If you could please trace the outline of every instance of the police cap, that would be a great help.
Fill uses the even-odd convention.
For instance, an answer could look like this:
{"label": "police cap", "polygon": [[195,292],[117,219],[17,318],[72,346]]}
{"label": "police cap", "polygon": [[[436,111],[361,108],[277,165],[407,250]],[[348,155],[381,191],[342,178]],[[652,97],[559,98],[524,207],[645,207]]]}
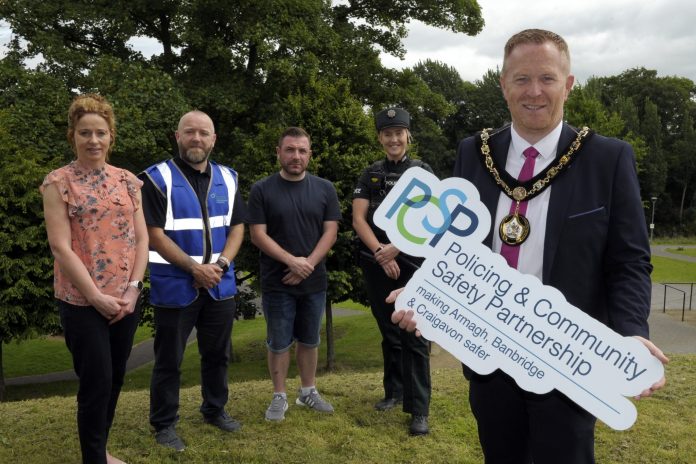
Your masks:
{"label": "police cap", "polygon": [[388,108],[381,111],[376,115],[375,120],[376,128],[378,132],[387,127],[402,127],[410,130],[410,114],[405,110],[400,108],[392,107],[393,108]]}

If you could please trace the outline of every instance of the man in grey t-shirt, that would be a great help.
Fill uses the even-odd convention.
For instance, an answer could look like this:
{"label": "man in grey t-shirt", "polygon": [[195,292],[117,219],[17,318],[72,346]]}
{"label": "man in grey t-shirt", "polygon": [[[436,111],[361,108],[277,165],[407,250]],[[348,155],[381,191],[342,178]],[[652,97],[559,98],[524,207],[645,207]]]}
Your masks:
{"label": "man in grey t-shirt", "polygon": [[321,397],[316,388],[316,372],[321,321],[325,305],[327,284],[325,257],[336,239],[341,214],[336,192],[331,182],[305,172],[312,152],[310,137],[302,128],[290,127],[283,132],[276,148],[277,157],[281,167],[280,171],[255,183],[250,191],[248,220],[252,242],[260,249],[260,265],[263,309],[267,325],[268,364],[274,388],[273,398],[266,412],[266,420],[281,421],[288,407],[285,383],[289,366],[291,345],[297,339],[296,360],[302,384],[295,403],[322,412],[333,412],[333,407]]}

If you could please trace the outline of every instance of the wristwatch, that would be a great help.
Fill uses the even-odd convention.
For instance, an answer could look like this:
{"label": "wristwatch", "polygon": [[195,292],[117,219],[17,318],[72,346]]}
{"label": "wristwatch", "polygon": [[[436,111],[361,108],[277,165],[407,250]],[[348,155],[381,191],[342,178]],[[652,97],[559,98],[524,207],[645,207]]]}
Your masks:
{"label": "wristwatch", "polygon": [[139,280],[134,280],[136,281],[131,281],[127,284],[137,289],[140,293],[143,289],[143,282]]}
{"label": "wristwatch", "polygon": [[230,265],[229,260],[223,256],[221,254],[215,264],[219,266],[222,269],[223,273],[227,273],[229,269]]}

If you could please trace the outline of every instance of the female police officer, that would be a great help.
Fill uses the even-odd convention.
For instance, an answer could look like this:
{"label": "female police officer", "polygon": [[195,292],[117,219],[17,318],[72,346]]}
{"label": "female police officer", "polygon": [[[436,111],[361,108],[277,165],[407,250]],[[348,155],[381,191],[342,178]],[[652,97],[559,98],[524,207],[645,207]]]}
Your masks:
{"label": "female police officer", "polygon": [[360,240],[360,263],[365,280],[365,284],[372,311],[382,335],[382,347],[384,362],[384,382],[385,398],[376,403],[375,408],[382,411],[393,408],[403,401],[403,411],[412,415],[409,431],[412,435],[423,435],[429,432],[428,419],[431,390],[429,350],[428,342],[398,328],[390,319],[395,306],[385,303],[386,296],[393,290],[404,286],[421,263],[418,259],[404,254],[390,243],[385,233],[374,224],[373,215],[378,206],[403,173],[410,167],[421,167],[432,172],[429,166],[418,160],[413,160],[406,154],[410,138],[410,117],[408,112],[400,108],[388,108],[375,115],[379,141],[387,156],[376,162],[363,171],[354,190],[352,207],[353,213],[353,226]]}

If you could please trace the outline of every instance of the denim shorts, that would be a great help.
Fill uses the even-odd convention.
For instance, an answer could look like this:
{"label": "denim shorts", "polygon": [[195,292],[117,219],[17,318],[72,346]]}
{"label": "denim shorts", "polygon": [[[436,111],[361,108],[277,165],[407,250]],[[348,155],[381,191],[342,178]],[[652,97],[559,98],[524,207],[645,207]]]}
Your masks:
{"label": "denim shorts", "polygon": [[323,313],[325,308],[326,291],[303,295],[295,295],[279,292],[270,292],[262,294],[262,304],[267,327],[267,348],[274,353],[283,353],[289,350],[294,340],[309,348],[317,347],[320,343],[320,332]]}

